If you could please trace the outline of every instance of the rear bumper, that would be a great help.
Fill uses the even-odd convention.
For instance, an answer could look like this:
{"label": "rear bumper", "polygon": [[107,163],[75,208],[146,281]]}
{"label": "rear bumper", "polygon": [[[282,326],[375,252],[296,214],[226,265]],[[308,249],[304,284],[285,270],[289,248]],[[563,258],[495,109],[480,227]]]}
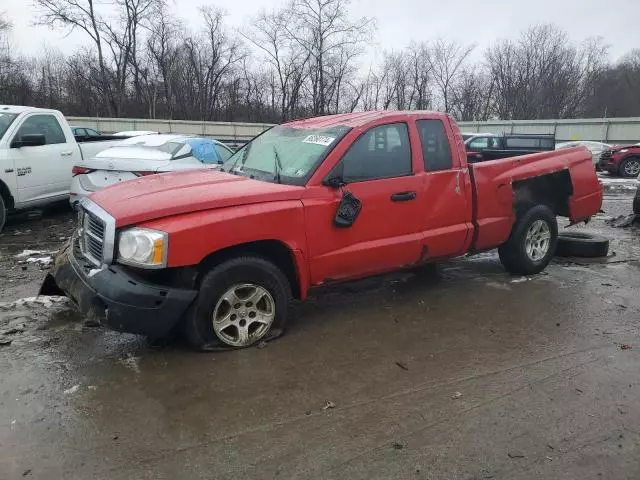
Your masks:
{"label": "rear bumper", "polygon": [[53,283],[76,304],[82,313],[98,320],[101,324],[118,331],[145,335],[150,337],[157,338],[167,335],[177,324],[197,295],[197,291],[174,288],[142,282],[130,274],[121,266],[115,265],[101,269],[96,269],[91,265],[86,265],[84,260],[68,245],[57,257],[53,268],[44,283],[40,294],[47,294]]}

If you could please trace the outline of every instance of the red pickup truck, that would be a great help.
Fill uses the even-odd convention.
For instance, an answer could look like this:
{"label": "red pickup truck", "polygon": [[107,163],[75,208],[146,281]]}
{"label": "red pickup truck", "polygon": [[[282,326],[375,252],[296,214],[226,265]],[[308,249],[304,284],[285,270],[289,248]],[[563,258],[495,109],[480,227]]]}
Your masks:
{"label": "red pickup truck", "polygon": [[518,274],[536,274],[546,267],[554,253],[558,231],[556,215],[568,217],[572,222],[586,221],[601,209],[603,191],[594,171],[590,152],[578,147],[468,165],[463,141],[457,125],[447,114],[428,112],[367,112],[313,118],[274,127],[247,144],[217,170],[182,172],[145,177],[99,191],[83,201],[75,238],[57,258],[53,270],[43,285],[42,294],[64,292],[86,313],[91,313],[113,329],[159,337],[181,326],[192,344],[199,348],[243,348],[280,334],[286,321],[290,298],[305,299],[310,288],[497,248],[506,270]]}

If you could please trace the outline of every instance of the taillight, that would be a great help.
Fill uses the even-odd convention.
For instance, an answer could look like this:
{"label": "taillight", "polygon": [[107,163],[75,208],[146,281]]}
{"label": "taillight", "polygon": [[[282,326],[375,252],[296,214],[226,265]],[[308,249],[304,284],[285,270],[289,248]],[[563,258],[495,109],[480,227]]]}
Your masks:
{"label": "taillight", "polygon": [[74,176],[82,174],[87,174],[92,172],[94,170],[87,168],[78,166],[74,166],[72,169],[72,176]]}
{"label": "taillight", "polygon": [[144,176],[152,175],[156,173],[157,172],[149,171],[139,171],[137,172],[133,172],[135,175],[139,177]]}

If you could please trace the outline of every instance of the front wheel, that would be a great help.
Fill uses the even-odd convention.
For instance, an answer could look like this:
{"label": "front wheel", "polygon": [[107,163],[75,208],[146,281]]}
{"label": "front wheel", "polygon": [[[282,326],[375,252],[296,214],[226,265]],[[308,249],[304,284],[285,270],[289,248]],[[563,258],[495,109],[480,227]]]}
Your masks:
{"label": "front wheel", "polygon": [[187,339],[193,347],[204,350],[244,348],[280,335],[286,321],[291,294],[289,282],[281,270],[269,261],[259,257],[239,257],[225,262],[215,267],[203,277],[195,307],[185,320],[185,331]]}
{"label": "front wheel", "polygon": [[553,257],[557,243],[558,231],[556,218],[553,212],[546,206],[539,205],[531,208],[518,217],[507,242],[499,247],[499,253],[501,261],[506,270],[513,274],[526,275],[536,274],[544,270]]}
{"label": "front wheel", "polygon": [[640,173],[640,157],[631,157],[622,161],[620,165],[619,172],[619,176],[626,178],[636,178]]}

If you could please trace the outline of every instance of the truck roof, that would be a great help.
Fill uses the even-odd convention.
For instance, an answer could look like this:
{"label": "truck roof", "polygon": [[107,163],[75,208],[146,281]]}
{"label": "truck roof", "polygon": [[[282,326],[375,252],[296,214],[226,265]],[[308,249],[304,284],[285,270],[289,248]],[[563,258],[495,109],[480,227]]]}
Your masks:
{"label": "truck roof", "polygon": [[45,112],[49,113],[58,111],[50,109],[45,109],[34,107],[27,106],[9,105],[0,105],[0,113],[5,113],[20,114],[26,112]]}
{"label": "truck roof", "polygon": [[342,114],[324,116],[307,119],[293,121],[285,124],[285,125],[298,128],[328,128],[337,126],[358,127],[364,126],[379,119],[387,117],[411,117],[428,115],[431,117],[440,117],[444,119],[448,116],[442,112],[422,111],[370,111],[368,112],[357,112]]}

